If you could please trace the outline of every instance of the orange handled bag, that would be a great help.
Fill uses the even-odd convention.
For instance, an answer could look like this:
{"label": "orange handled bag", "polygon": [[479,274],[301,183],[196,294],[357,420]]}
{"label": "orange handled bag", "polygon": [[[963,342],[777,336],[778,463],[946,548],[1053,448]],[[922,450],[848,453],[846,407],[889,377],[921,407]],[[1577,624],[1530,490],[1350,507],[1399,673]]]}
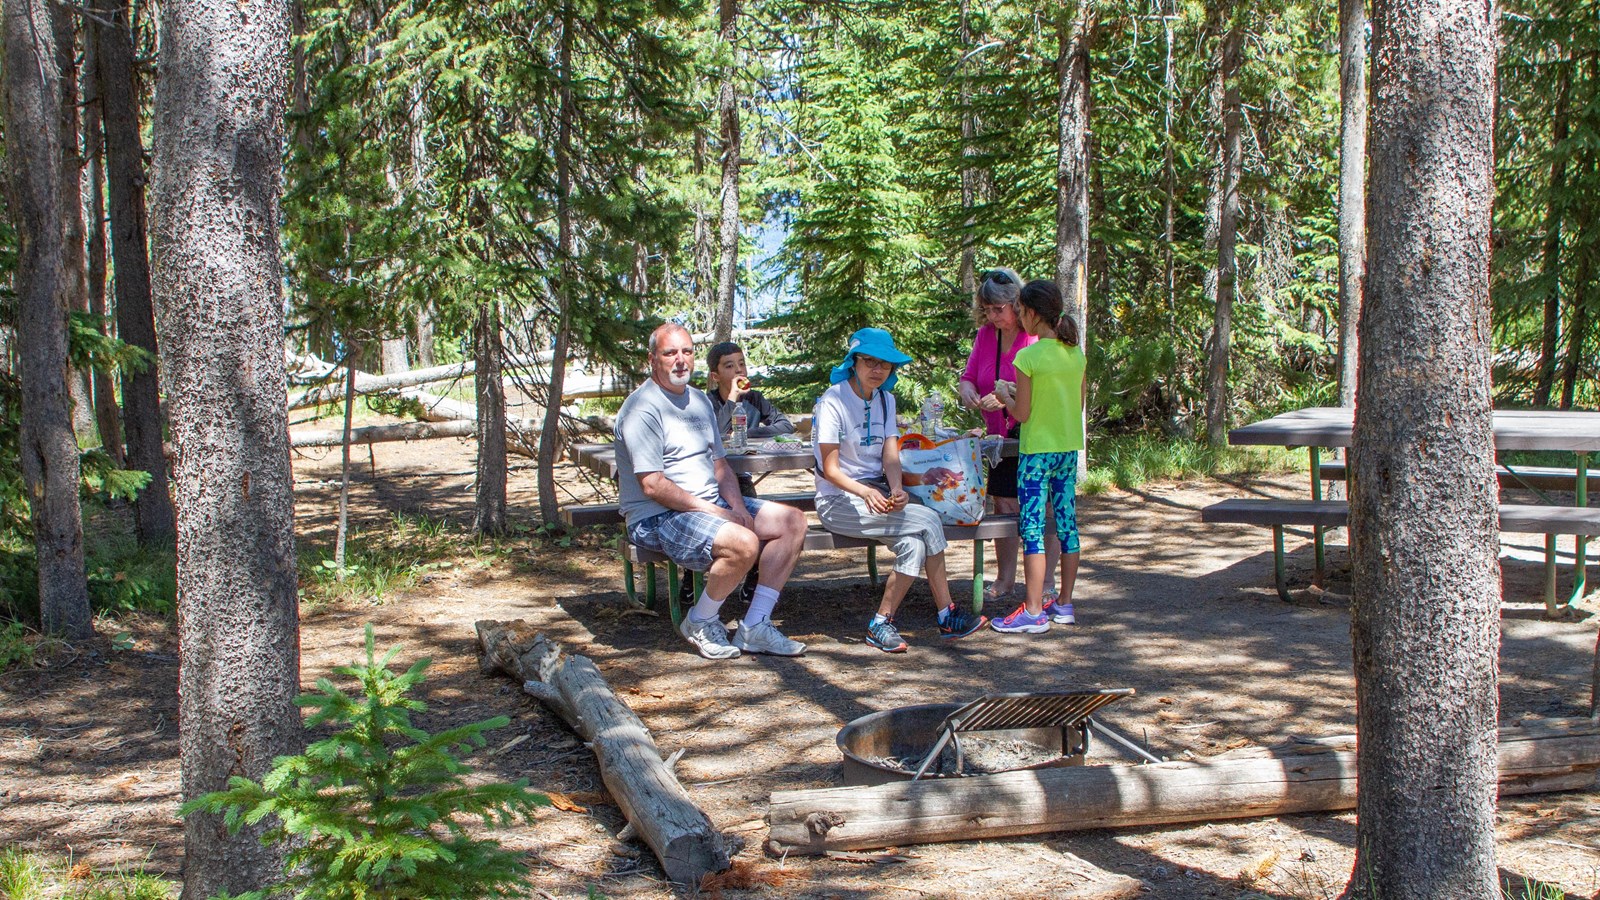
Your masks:
{"label": "orange handled bag", "polygon": [[905,490],[918,501],[938,513],[946,525],[973,525],[979,523],[984,515],[986,494],[986,471],[982,460],[980,439],[965,435],[936,443],[921,434],[913,433],[901,437],[900,459]]}

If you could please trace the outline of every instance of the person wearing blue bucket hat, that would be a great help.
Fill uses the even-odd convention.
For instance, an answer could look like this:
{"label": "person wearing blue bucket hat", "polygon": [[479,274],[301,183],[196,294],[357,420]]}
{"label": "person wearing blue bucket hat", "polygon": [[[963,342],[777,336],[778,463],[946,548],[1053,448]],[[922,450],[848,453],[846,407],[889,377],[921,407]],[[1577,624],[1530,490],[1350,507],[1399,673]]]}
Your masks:
{"label": "person wearing blue bucket hat", "polygon": [[895,400],[889,391],[897,381],[898,367],[912,361],[912,357],[896,348],[888,330],[864,327],[850,337],[843,361],[830,372],[831,387],[817,400],[812,414],[817,515],[823,526],[834,533],[877,540],[894,548],[896,559],[877,612],[867,627],[867,643],[889,653],[907,650],[893,619],[913,581],[925,571],[938,613],[938,629],[944,639],[960,639],[982,628],[988,620],[954,604],[946,577],[944,528],[937,512],[911,502],[903,488]]}

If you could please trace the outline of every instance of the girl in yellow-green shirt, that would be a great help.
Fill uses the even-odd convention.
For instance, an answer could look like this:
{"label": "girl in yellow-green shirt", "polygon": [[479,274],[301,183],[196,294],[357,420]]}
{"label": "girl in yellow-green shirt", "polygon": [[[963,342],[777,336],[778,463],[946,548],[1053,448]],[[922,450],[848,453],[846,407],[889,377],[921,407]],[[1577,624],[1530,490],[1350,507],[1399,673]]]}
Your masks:
{"label": "girl in yellow-green shirt", "polygon": [[[1026,600],[1014,613],[992,621],[994,630],[1010,633],[1041,633],[1049,630],[1051,623],[1070,624],[1076,621],[1072,600],[1080,547],[1075,508],[1075,491],[1080,453],[1085,447],[1086,357],[1080,345],[1075,321],[1065,313],[1060,289],[1050,280],[1034,280],[1022,288],[1017,311],[1024,330],[1040,339],[1016,354],[1017,380],[1014,395],[1003,400],[1011,417],[1022,424],[1018,471],[1019,531],[1023,543]],[[1043,596],[1046,561],[1043,544],[1047,501],[1052,506],[1062,547],[1059,597],[1046,605]]]}

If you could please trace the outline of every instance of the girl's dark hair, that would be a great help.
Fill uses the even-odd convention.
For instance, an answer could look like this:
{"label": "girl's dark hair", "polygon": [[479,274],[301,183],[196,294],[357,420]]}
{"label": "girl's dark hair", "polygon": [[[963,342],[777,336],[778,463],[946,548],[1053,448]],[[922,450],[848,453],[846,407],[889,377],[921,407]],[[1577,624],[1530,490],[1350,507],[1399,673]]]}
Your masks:
{"label": "girl's dark hair", "polygon": [[1059,287],[1051,280],[1038,279],[1030,282],[1021,289],[1018,303],[1031,310],[1043,320],[1052,324],[1058,339],[1068,346],[1077,346],[1079,342],[1077,325],[1074,319],[1064,311],[1064,303]]}

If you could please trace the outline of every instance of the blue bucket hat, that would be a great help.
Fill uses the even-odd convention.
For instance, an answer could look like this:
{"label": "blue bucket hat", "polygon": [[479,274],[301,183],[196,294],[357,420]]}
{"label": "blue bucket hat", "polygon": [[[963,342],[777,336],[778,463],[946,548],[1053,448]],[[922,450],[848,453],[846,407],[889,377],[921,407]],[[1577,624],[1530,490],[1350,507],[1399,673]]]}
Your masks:
{"label": "blue bucket hat", "polygon": [[[897,367],[912,361],[912,357],[896,349],[889,331],[879,328],[865,328],[857,330],[850,338],[843,361],[830,372],[830,383],[835,384],[842,382],[850,377],[855,367],[855,355],[860,354],[880,359]],[[882,390],[892,390],[899,376],[896,370],[891,373],[882,386]]]}

